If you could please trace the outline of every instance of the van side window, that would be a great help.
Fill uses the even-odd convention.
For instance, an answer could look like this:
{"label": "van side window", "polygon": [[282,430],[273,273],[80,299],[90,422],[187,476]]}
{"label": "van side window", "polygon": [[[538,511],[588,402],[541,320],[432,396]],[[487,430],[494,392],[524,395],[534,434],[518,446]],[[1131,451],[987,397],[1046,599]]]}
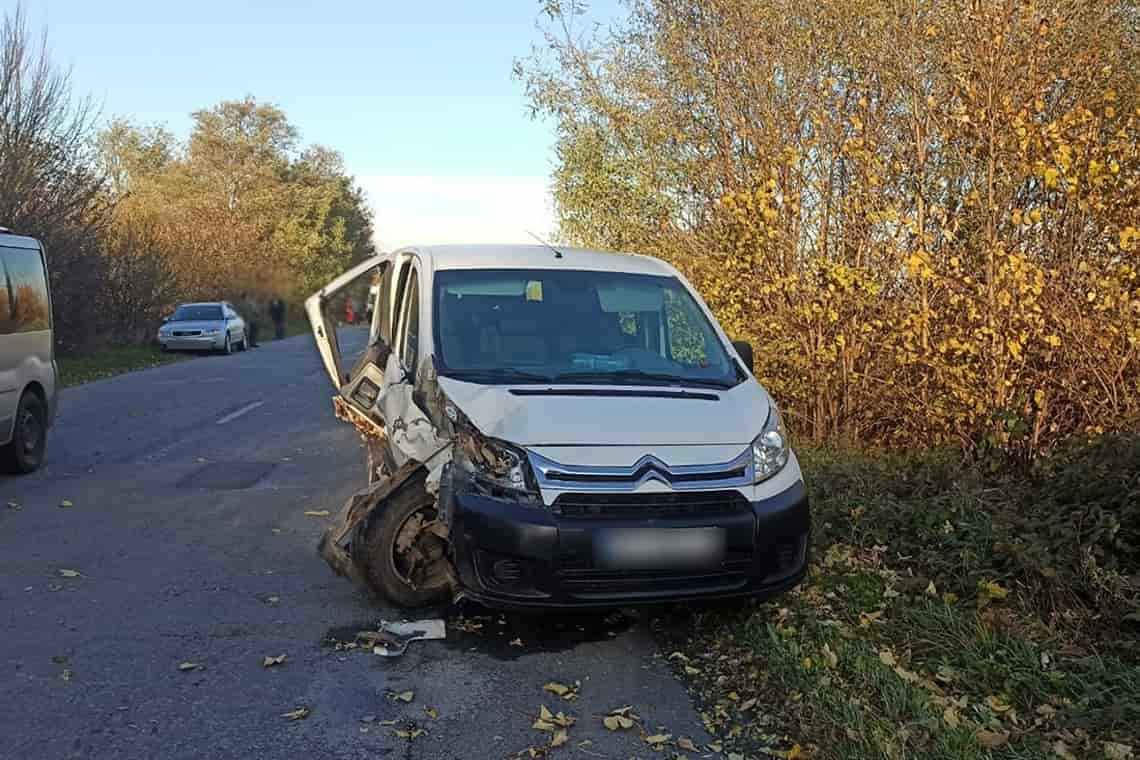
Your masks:
{"label": "van side window", "polygon": [[418,353],[419,337],[419,292],[417,272],[413,270],[407,285],[407,301],[404,318],[405,322],[401,359],[410,376],[414,377],[416,358]]}
{"label": "van side window", "polygon": [[7,281],[0,303],[0,324],[7,320],[4,332],[26,332],[47,330],[50,326],[50,310],[46,280],[41,253],[37,250],[0,247],[0,253],[7,276]]}
{"label": "van side window", "polygon": [[696,306],[686,299],[679,298],[675,292],[670,289],[664,289],[664,309],[668,341],[667,345],[669,358],[686,365],[706,366],[708,360],[706,348],[707,337],[703,328],[703,321],[695,311]]}

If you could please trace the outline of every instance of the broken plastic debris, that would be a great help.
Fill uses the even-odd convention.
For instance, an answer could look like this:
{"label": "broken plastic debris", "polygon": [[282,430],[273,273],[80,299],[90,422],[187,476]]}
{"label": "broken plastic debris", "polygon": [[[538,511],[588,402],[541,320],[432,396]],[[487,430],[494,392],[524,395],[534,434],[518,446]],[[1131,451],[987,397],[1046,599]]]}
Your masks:
{"label": "broken plastic debris", "polygon": [[368,637],[374,645],[373,652],[378,655],[388,657],[402,656],[410,642],[421,640],[441,640],[446,638],[446,628],[443,619],[425,619],[427,620],[394,622],[382,621],[378,633]]}

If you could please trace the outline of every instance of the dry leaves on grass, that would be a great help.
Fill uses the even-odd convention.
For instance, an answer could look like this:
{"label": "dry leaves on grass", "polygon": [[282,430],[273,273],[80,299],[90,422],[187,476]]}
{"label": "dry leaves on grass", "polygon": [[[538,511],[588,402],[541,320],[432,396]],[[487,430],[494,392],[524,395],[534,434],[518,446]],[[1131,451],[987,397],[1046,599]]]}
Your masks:
{"label": "dry leaves on grass", "polygon": [[1007,744],[1010,738],[1010,733],[1005,731],[1000,732],[996,732],[983,729],[979,729],[975,735],[976,740],[981,747],[991,750],[999,748]]}

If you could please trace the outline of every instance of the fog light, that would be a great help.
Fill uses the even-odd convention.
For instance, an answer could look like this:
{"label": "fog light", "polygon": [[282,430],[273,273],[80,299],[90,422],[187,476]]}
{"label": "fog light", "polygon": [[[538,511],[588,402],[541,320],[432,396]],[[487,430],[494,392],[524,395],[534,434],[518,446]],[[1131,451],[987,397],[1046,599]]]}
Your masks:
{"label": "fog light", "polygon": [[492,568],[492,574],[495,580],[504,584],[515,584],[522,580],[523,570],[521,563],[517,560],[513,559],[499,559],[494,562]]}

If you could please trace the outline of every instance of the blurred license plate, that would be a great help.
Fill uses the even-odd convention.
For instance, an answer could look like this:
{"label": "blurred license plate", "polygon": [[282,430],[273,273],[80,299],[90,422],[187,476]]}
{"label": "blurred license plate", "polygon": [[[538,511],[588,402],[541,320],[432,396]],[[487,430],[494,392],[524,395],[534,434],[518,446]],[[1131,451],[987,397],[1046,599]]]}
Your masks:
{"label": "blurred license plate", "polygon": [[725,532],[721,527],[664,529],[650,528],[612,528],[600,531],[595,535],[593,545],[595,567],[600,569],[617,570],[656,570],[705,569],[719,567],[725,553]]}

